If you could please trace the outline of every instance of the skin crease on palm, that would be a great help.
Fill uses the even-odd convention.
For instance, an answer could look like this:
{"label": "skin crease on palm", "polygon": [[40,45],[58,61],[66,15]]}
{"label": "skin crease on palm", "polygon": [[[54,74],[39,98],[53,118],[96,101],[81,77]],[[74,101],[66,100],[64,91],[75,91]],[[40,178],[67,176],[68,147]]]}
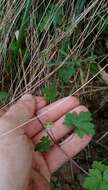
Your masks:
{"label": "skin crease on palm", "polygon": [[[22,128],[18,129],[12,133],[8,135],[0,137],[0,190],[46,190],[50,190],[50,180],[51,174],[64,164],[67,160],[67,154],[69,159],[74,156],[78,153],[90,142],[91,138],[90,136],[86,136],[82,138],[78,137],[77,135],[70,131],[70,129],[66,128],[63,123],[66,112],[75,112],[79,113],[82,111],[88,111],[86,107],[80,104],[77,98],[69,96],[64,102],[62,99],[54,103],[47,105],[46,101],[41,97],[34,97],[28,93],[22,97],[17,103],[10,107],[6,113],[1,112],[0,123],[0,135],[22,124],[37,115],[39,119],[36,119]],[[34,148],[35,146],[43,136],[47,135],[46,129],[42,126],[48,122],[53,122],[53,127],[49,130],[50,135],[56,139],[56,143],[48,153],[42,154],[38,152],[34,152]],[[67,134],[70,134],[63,142],[59,144],[59,140]],[[59,107],[53,106],[62,101]],[[41,114],[50,109],[52,110],[45,114]],[[55,107],[54,110],[50,108]]]}

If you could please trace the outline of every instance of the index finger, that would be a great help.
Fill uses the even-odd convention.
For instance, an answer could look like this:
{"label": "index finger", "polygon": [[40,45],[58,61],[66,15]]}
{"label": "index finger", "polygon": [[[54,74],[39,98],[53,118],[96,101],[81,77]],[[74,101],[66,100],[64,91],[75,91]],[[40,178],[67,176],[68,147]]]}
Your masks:
{"label": "index finger", "polygon": [[79,105],[80,104],[78,99],[76,97],[72,96],[68,96],[68,97],[63,98],[43,108],[39,111],[38,110],[37,115],[40,121],[44,124],[46,124],[48,122],[53,122],[57,120],[66,113],[68,112]]}
{"label": "index finger", "polygon": [[[40,106],[43,108],[39,110],[37,112],[37,116],[38,118],[27,125],[27,128],[24,130],[26,130],[26,134],[31,138],[35,137],[43,128],[43,125],[47,123],[48,122],[53,122],[60,118],[62,116],[67,112],[68,112],[79,105],[79,101],[76,97],[68,96],[70,97],[66,97],[51,104],[46,106],[43,106],[44,100],[41,99]],[[38,109],[39,109],[39,105],[38,104]]]}

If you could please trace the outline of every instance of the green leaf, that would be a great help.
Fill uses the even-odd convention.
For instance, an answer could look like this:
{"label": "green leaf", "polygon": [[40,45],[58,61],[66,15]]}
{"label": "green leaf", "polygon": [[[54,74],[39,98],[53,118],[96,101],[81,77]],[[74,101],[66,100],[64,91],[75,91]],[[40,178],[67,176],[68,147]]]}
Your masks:
{"label": "green leaf", "polygon": [[92,116],[91,112],[80,112],[79,116],[80,122],[90,121],[94,120],[92,118]]}
{"label": "green leaf", "polygon": [[52,146],[52,144],[48,136],[44,137],[42,137],[42,138],[38,144],[36,145],[35,150],[36,151],[43,152],[41,153],[48,152]]}
{"label": "green leaf", "polygon": [[92,135],[92,137],[95,133],[94,129],[94,125],[93,124],[88,122],[87,124],[87,122],[84,124],[85,123],[81,124],[80,122],[79,127],[78,125],[75,129],[75,132],[81,137],[85,136],[86,135]]}
{"label": "green leaf", "polygon": [[99,70],[97,63],[91,63],[90,68],[91,72],[94,74],[96,74]]}
{"label": "green leaf", "polygon": [[56,86],[48,86],[50,87],[46,86],[42,91],[43,96],[47,99],[47,101],[51,102],[55,100],[57,96],[57,91],[55,87]]}
{"label": "green leaf", "polygon": [[55,27],[56,27],[60,25],[64,14],[62,5],[61,7],[60,7],[56,5],[52,4],[51,3],[48,9],[47,8],[46,14],[43,18],[41,22],[39,22],[38,27],[39,31],[42,32],[45,30],[46,32],[48,28],[52,23]]}
{"label": "green leaf", "polygon": [[84,135],[85,137],[85,131],[80,129],[81,128],[76,127],[78,128],[75,128],[75,132],[78,136],[82,138]]}
{"label": "green leaf", "polygon": [[102,165],[102,162],[96,161],[94,161],[92,165],[92,168],[96,169],[94,168],[96,168],[102,172],[104,172],[104,171],[106,167],[103,163]]}
{"label": "green leaf", "polygon": [[16,57],[19,50],[18,44],[17,41],[13,40],[10,45],[10,48],[13,52],[15,57]]}
{"label": "green leaf", "polygon": [[102,182],[100,185],[99,190],[107,190],[108,188],[108,183]]}
{"label": "green leaf", "polygon": [[[72,128],[73,127],[77,120],[77,116],[75,112],[71,113],[68,113],[66,114],[64,123],[67,127]],[[72,127],[72,125],[73,125],[73,126]]]}
{"label": "green leaf", "polygon": [[108,182],[108,169],[107,167],[103,174],[103,179],[107,184]]}
{"label": "green leaf", "polygon": [[51,17],[54,25],[56,27],[61,24],[62,19],[64,15],[63,6],[57,5],[58,4],[53,5],[55,4],[50,4],[48,11],[48,13],[46,13],[50,16],[48,17]]}
{"label": "green leaf", "polygon": [[76,133],[81,137],[85,136],[86,135],[93,135],[95,134],[94,125],[92,122],[92,116],[90,112],[80,112],[80,114],[78,114],[74,112],[72,113],[67,113],[66,115],[64,124],[68,127],[70,128],[74,128],[75,133]]}
{"label": "green leaf", "polygon": [[102,190],[107,190],[108,188],[108,166],[103,164],[100,162],[94,161],[92,165],[92,169],[89,169],[89,176],[87,177],[86,178],[84,183],[83,186],[86,190],[97,190],[95,189]]}
{"label": "green leaf", "polygon": [[[58,8],[55,4],[55,9],[54,7],[55,13],[53,14],[55,14],[53,19],[53,23],[55,27],[56,27],[61,24],[64,14],[63,7],[62,6]],[[52,6],[52,8],[53,8],[53,7]]]}
{"label": "green leaf", "polygon": [[89,174],[90,176],[86,178],[86,179],[83,185],[86,189],[91,190],[95,190],[100,187],[100,184],[102,180],[101,172],[96,168],[97,169],[91,169],[89,170]]}
{"label": "green leaf", "polygon": [[8,99],[9,94],[8,93],[4,91],[0,91],[0,102],[2,102],[6,101],[7,97]]}
{"label": "green leaf", "polygon": [[63,66],[59,71],[59,78],[65,83],[67,83],[70,79],[70,78],[74,76],[76,72],[74,67],[68,66]]}

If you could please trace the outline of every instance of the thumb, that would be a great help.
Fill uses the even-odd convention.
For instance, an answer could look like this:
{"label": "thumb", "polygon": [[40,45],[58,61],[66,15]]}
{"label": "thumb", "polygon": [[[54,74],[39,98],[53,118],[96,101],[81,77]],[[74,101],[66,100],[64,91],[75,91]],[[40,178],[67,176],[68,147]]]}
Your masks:
{"label": "thumb", "polygon": [[[28,94],[27,94],[25,95],[19,100],[18,101],[16,104],[12,105],[8,111],[0,118],[0,135],[2,135],[4,133],[8,132],[8,131],[13,129],[19,125],[23,124],[24,123],[30,119],[30,117],[31,119],[34,113],[36,108],[36,104],[35,99],[32,95]],[[19,129],[22,130],[24,129]]]}

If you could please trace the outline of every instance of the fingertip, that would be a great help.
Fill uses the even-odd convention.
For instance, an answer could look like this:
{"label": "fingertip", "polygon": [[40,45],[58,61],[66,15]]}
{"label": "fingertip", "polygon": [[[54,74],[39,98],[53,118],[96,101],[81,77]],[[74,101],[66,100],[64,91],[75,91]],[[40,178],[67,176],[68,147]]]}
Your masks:
{"label": "fingertip", "polygon": [[21,101],[26,100],[32,99],[34,97],[30,94],[24,94],[20,99]]}
{"label": "fingertip", "polygon": [[[75,108],[80,104],[78,99],[76,97],[72,96],[67,96],[69,97],[66,97],[56,101],[56,102],[51,103],[53,104],[48,105],[44,108],[42,108],[42,109],[38,111],[38,116],[42,123],[45,123],[50,121],[53,122],[55,121],[65,114],[71,110]],[[44,113],[46,114],[43,114]]]}
{"label": "fingertip", "polygon": [[45,97],[40,96],[36,96],[35,98],[37,105],[37,110],[39,110],[45,106],[47,105],[47,101],[43,98]]}
{"label": "fingertip", "polygon": [[21,103],[23,107],[25,107],[29,112],[29,114],[30,112],[32,116],[36,110],[36,102],[35,97],[30,94],[26,94],[24,95],[23,95],[17,103],[18,104],[20,104]]}
{"label": "fingertip", "polygon": [[35,99],[32,95],[28,94],[26,94],[20,98],[15,104],[10,107],[8,111],[4,114],[3,118],[6,120],[7,118],[9,121],[13,121],[13,123],[21,124],[23,122],[28,121],[26,120],[32,118],[36,109],[36,103]]}
{"label": "fingertip", "polygon": [[68,98],[68,102],[72,104],[72,107],[74,102],[75,105],[79,105],[80,103],[79,98],[75,96],[69,96],[65,98]]}
{"label": "fingertip", "polygon": [[89,111],[87,107],[83,105],[79,105],[79,106],[73,109],[72,112],[75,112],[79,114],[81,112],[88,112]]}

